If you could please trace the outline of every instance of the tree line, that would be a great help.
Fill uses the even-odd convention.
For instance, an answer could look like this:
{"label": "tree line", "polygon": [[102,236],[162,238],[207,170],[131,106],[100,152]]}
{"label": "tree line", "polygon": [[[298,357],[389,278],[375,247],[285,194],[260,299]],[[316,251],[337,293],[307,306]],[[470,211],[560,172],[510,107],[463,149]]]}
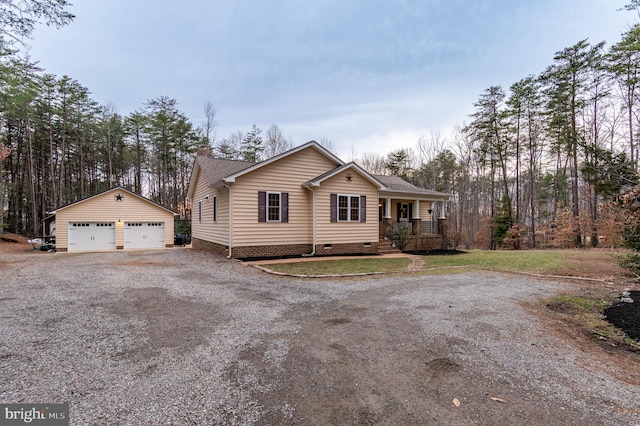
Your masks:
{"label": "tree line", "polygon": [[238,131],[227,138],[216,140],[215,108],[208,102],[204,109],[205,121],[196,127],[178,107],[177,100],[162,96],[149,100],[138,110],[123,117],[112,104],[102,105],[91,98],[89,89],[68,76],[59,77],[44,72],[31,62],[5,46],[0,57],[0,173],[0,225],[10,232],[39,236],[41,220],[53,209],[119,185],[138,193],[185,216],[189,213],[186,197],[194,157],[197,153],[256,162],[292,147],[291,139],[285,137],[277,125],[269,127],[263,139],[261,129],[255,125],[247,132]]}
{"label": "tree line", "polygon": [[216,108],[208,101],[204,106],[204,120],[200,126],[195,126],[179,108],[176,100],[165,96],[150,99],[135,112],[122,116],[114,104],[101,105],[92,98],[90,90],[69,76],[60,77],[46,72],[22,52],[38,23],[59,27],[70,24],[75,16],[66,10],[71,4],[66,0],[5,0],[0,3],[0,230],[30,235],[41,235],[41,222],[51,210],[118,185],[144,195],[188,218],[190,212],[186,199],[193,159],[196,154],[256,162],[290,149],[294,144],[274,123],[264,133],[255,124],[246,133],[239,130],[225,138],[217,139]]}
{"label": "tree line", "polygon": [[640,25],[635,25],[624,32],[620,41],[606,49],[604,42],[593,44],[583,40],[556,53],[550,65],[538,75],[530,75],[514,83],[506,90],[500,86],[491,86],[480,95],[468,123],[461,126],[447,139],[439,131],[419,139],[415,147],[393,151],[386,156],[366,154],[357,160],[369,171],[399,175],[418,185],[453,194],[448,210],[451,241],[471,247],[495,248],[499,246],[576,246],[618,243],[622,232],[621,206],[613,201],[638,183],[640,104]]}

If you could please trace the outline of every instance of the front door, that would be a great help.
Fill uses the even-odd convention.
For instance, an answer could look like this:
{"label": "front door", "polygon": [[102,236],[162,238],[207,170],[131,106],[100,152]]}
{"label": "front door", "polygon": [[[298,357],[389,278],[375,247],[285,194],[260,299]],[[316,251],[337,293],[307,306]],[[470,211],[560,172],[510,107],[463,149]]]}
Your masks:
{"label": "front door", "polygon": [[408,203],[400,202],[397,205],[397,214],[398,222],[408,222],[412,220],[412,203]]}

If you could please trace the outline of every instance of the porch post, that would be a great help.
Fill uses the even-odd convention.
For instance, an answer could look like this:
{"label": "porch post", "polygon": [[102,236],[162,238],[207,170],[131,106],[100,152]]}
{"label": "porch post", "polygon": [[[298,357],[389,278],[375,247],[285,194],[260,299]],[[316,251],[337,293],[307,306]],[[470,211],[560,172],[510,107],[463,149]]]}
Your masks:
{"label": "porch post", "polygon": [[391,198],[386,198],[385,201],[385,211],[383,217],[383,237],[386,238],[390,235],[391,231],[391,224],[392,220],[391,211]]}
{"label": "porch post", "polygon": [[420,199],[414,199],[414,204],[412,222],[412,233],[415,243],[415,250],[418,251],[422,249],[421,242],[422,242],[421,233],[422,235],[422,230],[420,212]]}
{"label": "porch post", "polygon": [[448,236],[447,221],[445,211],[445,204],[444,200],[439,201],[439,208],[440,212],[438,220],[438,233],[441,237],[442,245],[442,249],[444,250],[448,249],[448,245],[447,234]]}

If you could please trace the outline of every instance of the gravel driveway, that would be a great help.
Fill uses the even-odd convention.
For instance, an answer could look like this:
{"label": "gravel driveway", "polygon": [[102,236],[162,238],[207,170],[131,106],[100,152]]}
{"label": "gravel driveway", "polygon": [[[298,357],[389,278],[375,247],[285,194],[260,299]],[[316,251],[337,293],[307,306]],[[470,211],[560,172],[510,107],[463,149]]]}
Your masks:
{"label": "gravel driveway", "polygon": [[91,254],[44,254],[0,255],[0,403],[70,403],[71,424],[173,425],[203,424],[640,424],[640,389],[637,377],[626,380],[557,336],[545,330],[543,323],[522,305],[561,289],[563,284],[517,276],[487,273],[324,280],[300,280],[269,275],[243,264],[189,249]]}

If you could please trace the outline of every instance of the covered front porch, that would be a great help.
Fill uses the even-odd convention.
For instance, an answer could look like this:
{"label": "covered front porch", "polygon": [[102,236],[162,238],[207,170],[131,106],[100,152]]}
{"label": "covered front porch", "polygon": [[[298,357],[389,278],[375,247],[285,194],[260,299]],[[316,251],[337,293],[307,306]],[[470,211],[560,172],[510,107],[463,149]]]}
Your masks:
{"label": "covered front porch", "polygon": [[447,230],[445,211],[445,201],[451,196],[445,193],[418,187],[396,176],[374,175],[386,188],[379,192],[379,254],[386,248],[404,251],[420,251],[446,249],[448,245],[446,240]]}
{"label": "covered front porch", "polygon": [[446,221],[444,205],[444,200],[437,200],[422,198],[411,198],[386,197],[379,199],[379,239],[381,247],[390,246],[402,251],[417,251],[446,249]]}

